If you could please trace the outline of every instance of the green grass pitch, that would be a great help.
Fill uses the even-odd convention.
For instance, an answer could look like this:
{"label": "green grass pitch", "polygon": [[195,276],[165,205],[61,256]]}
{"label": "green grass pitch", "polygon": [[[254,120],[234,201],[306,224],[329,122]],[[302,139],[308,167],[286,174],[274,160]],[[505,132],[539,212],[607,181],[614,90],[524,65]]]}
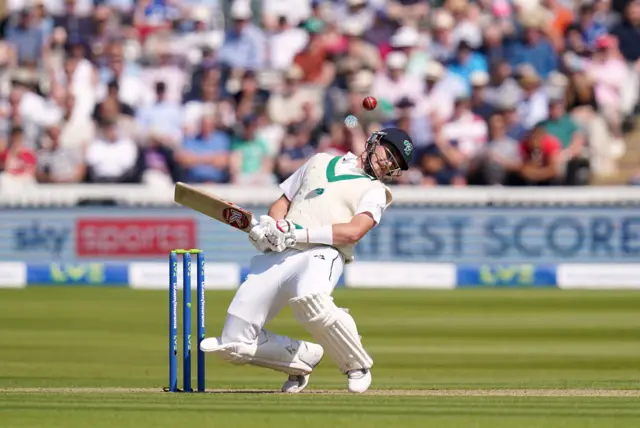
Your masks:
{"label": "green grass pitch", "polygon": [[[437,291],[415,290],[336,290],[335,301],[355,315],[364,343],[375,360],[372,389],[365,395],[345,394],[345,381],[327,356],[313,376],[307,393],[292,395],[277,393],[286,376],[266,369],[230,365],[207,355],[207,394],[174,394],[159,392],[168,384],[168,292],[123,289],[34,287],[22,290],[0,289],[0,427],[120,428],[194,426],[272,428],[302,424],[311,428],[350,427],[360,424],[368,428],[385,427],[537,428],[640,427],[640,292],[501,289]],[[210,291],[206,295],[207,335],[218,335],[233,293]],[[274,331],[310,339],[286,311],[267,327]],[[195,387],[195,334],[192,358]]]}

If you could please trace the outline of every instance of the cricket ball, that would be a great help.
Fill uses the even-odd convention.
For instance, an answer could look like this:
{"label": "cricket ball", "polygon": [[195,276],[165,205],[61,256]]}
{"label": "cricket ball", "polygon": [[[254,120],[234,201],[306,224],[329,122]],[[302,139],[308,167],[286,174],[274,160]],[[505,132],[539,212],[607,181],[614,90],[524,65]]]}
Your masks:
{"label": "cricket ball", "polygon": [[367,97],[363,99],[363,107],[368,110],[374,110],[377,105],[377,99],[371,96],[367,96]]}

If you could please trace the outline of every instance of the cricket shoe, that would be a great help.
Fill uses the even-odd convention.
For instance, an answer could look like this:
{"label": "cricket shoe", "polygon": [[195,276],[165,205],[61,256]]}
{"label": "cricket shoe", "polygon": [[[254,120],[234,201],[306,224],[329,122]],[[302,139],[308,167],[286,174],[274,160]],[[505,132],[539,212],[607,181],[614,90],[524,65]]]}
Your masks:
{"label": "cricket shoe", "polygon": [[372,377],[371,373],[369,369],[357,369],[355,370],[351,370],[347,372],[348,382],[348,388],[349,392],[356,393],[364,393],[370,386],[372,381]]}
{"label": "cricket shoe", "polygon": [[[314,343],[306,342],[302,342],[301,346],[299,350],[298,358],[303,361],[311,367],[314,368],[320,363],[324,353],[322,346]],[[290,375],[283,385],[281,390],[285,393],[298,393],[304,390],[309,383],[310,373],[303,375]]]}

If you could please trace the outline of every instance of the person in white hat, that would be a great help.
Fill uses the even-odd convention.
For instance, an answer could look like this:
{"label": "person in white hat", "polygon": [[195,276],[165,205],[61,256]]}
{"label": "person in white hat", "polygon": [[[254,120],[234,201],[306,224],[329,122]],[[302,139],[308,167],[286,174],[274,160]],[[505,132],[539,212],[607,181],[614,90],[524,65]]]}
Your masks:
{"label": "person in white hat", "polygon": [[399,28],[391,38],[390,41],[390,46],[395,50],[403,52],[408,57],[407,73],[419,78],[423,76],[424,70],[429,60],[429,56],[425,50],[421,49],[422,40],[422,36],[414,27],[404,26]]}
{"label": "person in white hat", "polygon": [[407,59],[405,54],[399,51],[395,51],[388,54],[385,61],[386,65],[385,69],[377,73],[372,90],[372,96],[377,97],[383,108],[385,105],[392,106],[403,97],[414,99],[421,87],[421,81],[417,78],[406,73]]}

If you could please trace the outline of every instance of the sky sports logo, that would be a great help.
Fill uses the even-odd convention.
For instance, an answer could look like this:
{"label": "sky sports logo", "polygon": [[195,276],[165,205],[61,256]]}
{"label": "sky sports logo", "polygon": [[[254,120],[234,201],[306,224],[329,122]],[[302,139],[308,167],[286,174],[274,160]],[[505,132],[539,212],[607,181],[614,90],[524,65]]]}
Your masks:
{"label": "sky sports logo", "polygon": [[189,218],[175,218],[80,218],[76,223],[76,247],[77,255],[81,257],[109,256],[120,257],[145,257],[166,256],[173,248],[197,248],[197,227],[195,221]]}

